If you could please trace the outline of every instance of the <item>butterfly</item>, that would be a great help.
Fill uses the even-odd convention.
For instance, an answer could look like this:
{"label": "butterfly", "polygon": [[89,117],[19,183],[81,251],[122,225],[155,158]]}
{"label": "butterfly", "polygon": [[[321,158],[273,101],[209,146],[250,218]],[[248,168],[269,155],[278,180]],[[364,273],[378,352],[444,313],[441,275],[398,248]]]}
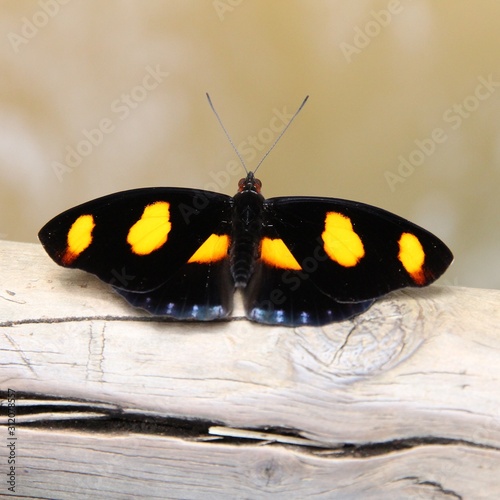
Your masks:
{"label": "butterfly", "polygon": [[[391,291],[409,286],[420,287],[429,285],[442,275],[454,259],[452,253],[442,241],[426,230],[388,211],[358,202],[333,198],[311,197],[280,197],[265,199],[261,192],[262,184],[250,170],[238,184],[238,191],[233,197],[211,191],[187,188],[163,187],[143,188],[114,193],[71,208],[49,221],[39,232],[39,239],[50,257],[59,265],[89,271],[110,285],[132,305],[154,314],[181,320],[211,321],[230,317],[235,290],[241,290],[246,318],[259,323],[289,326],[322,325],[351,318],[367,310],[375,300]],[[266,155],[270,152],[305,103],[306,98]]]}

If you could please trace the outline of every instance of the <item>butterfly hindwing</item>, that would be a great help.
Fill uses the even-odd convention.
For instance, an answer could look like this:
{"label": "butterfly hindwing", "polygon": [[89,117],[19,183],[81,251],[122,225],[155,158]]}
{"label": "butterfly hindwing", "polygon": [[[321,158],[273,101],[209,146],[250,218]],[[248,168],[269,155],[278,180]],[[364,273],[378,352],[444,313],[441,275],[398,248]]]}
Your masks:
{"label": "butterfly hindwing", "polygon": [[317,288],[311,280],[305,279],[301,272],[291,269],[284,270],[275,268],[274,266],[259,259],[256,263],[254,273],[247,288],[243,291],[246,315],[249,319],[260,323],[271,324],[280,324],[286,326],[311,325],[321,325],[348,319],[367,310],[372,304],[374,300],[369,300],[360,302],[340,303]]}
{"label": "butterfly hindwing", "polygon": [[183,266],[163,284],[153,290],[146,292],[133,292],[123,289],[115,288],[118,293],[124,297],[132,305],[146,310],[155,315],[162,315],[174,318],[178,320],[197,320],[208,321],[227,317],[232,310],[234,293],[234,288],[229,269],[229,262],[226,258],[216,261],[202,264],[198,263],[191,263]]}
{"label": "butterfly hindwing", "polygon": [[66,267],[75,267],[95,274],[102,280],[112,285],[132,304],[158,314],[164,314],[181,319],[213,319],[226,316],[231,311],[233,287],[228,269],[228,250],[230,242],[231,197],[202,190],[175,188],[144,188],[112,194],[83,204],[62,213],[50,221],[40,230],[39,237],[45,249],[55,262]]}

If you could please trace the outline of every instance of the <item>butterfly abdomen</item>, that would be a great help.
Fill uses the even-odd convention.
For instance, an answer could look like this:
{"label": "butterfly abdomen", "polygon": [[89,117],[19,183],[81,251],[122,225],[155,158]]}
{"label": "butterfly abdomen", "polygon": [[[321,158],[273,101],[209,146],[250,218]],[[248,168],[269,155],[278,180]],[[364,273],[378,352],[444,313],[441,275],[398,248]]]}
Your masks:
{"label": "butterfly abdomen", "polygon": [[254,265],[259,253],[260,237],[262,228],[264,199],[261,194],[250,190],[246,190],[235,195],[234,200],[234,209],[232,223],[232,233],[230,253],[231,273],[236,287],[245,287],[247,284],[254,270]]}

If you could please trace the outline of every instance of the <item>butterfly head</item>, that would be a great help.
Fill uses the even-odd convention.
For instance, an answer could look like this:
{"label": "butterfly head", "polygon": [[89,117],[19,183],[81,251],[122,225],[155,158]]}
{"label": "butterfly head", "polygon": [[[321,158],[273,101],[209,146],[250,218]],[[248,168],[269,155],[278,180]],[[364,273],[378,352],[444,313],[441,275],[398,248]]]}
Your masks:
{"label": "butterfly head", "polygon": [[238,192],[245,192],[252,191],[256,193],[260,193],[261,191],[262,184],[260,180],[256,178],[253,172],[248,172],[246,177],[239,180],[238,185]]}

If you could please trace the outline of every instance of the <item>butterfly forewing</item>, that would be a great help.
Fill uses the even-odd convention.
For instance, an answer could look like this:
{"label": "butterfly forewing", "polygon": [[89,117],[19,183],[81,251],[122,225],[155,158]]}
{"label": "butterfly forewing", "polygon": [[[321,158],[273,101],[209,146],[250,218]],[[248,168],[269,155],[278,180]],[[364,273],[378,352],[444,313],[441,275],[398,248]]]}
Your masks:
{"label": "butterfly forewing", "polygon": [[368,205],[347,200],[303,197],[268,199],[266,204],[269,220],[301,268],[295,270],[298,275],[285,274],[284,278],[294,286],[298,286],[300,280],[310,280],[319,289],[339,302],[358,302],[377,298],[393,290],[408,286],[426,286],[442,275],[454,258],[445,244],[431,233],[408,221],[384,210]]}
{"label": "butterfly forewing", "polygon": [[[174,188],[145,188],[112,194],[75,207],[59,215],[50,221],[40,230],[39,238],[48,254],[61,266],[79,268],[97,275],[102,280],[120,289],[131,292],[144,292],[157,289],[179,272],[180,268],[208,266],[227,257],[230,229],[231,198],[224,195],[201,190]],[[212,235],[220,237],[215,258],[211,253],[211,246],[202,246]],[[203,257],[188,264],[190,258],[194,256],[201,246],[205,249]],[[222,272],[221,266],[215,266],[211,274]],[[201,282],[191,284],[203,288],[206,284]]]}

